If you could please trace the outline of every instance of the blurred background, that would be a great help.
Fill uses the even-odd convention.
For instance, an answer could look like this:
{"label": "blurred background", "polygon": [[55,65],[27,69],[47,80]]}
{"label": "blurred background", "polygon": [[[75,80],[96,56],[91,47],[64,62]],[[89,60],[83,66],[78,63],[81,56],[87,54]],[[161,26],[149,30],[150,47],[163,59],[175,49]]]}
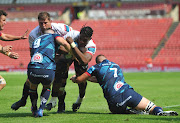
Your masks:
{"label": "blurred background", "polygon": [[[37,15],[38,17],[39,12],[46,11],[50,13],[53,22],[64,23],[73,27],[73,29],[79,30],[84,25],[91,26],[94,31],[94,33],[92,37],[97,46],[97,51],[89,65],[90,66],[95,65],[95,57],[99,54],[104,54],[110,60],[118,63],[124,72],[128,72],[171,71],[180,71],[180,27],[179,23],[180,17],[180,0],[0,0],[0,8],[8,13],[7,19],[7,23],[4,30],[2,32],[14,35],[22,35],[27,29],[31,30],[38,26]],[[11,42],[0,41],[0,45],[4,46],[9,44],[13,46],[13,51],[18,52],[20,56],[17,60],[12,59],[0,53],[0,71],[25,71],[30,60],[29,44],[28,40],[22,40]],[[72,65],[71,67],[72,71],[74,69]]]}

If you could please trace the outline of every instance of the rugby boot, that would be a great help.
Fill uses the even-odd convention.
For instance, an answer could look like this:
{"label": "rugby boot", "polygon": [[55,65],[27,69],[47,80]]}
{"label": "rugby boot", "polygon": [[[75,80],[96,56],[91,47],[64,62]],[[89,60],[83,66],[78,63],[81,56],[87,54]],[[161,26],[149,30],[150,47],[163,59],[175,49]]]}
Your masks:
{"label": "rugby boot", "polygon": [[43,117],[43,110],[41,109],[40,108],[37,112],[35,117]]}
{"label": "rugby boot", "polygon": [[44,110],[45,109],[48,111],[52,110],[51,109],[56,107],[57,103],[57,101],[52,101],[52,100],[45,106]]}
{"label": "rugby boot", "polygon": [[73,103],[72,108],[73,112],[75,112],[80,108],[81,104],[82,103]]}
{"label": "rugby boot", "polygon": [[26,101],[20,100],[18,101],[13,104],[12,103],[11,109],[16,111],[17,110],[21,107],[25,106],[26,105]]}
{"label": "rugby boot", "polygon": [[64,113],[65,111],[65,102],[59,102],[58,105],[58,109],[57,113]]}
{"label": "rugby boot", "polygon": [[158,113],[157,114],[157,115],[162,116],[178,116],[178,113],[174,111],[163,111]]}

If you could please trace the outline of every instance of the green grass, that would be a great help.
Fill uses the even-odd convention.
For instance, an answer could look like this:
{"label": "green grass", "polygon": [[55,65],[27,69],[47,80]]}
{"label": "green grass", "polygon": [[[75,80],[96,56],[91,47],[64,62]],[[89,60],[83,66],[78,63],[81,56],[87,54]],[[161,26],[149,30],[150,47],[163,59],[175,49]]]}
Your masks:
{"label": "green grass", "polygon": [[[13,74],[9,73],[5,74],[4,73],[0,73],[6,80],[7,85],[0,93],[0,123],[6,122],[21,123],[26,123],[49,122],[56,123],[56,122],[85,123],[107,123],[112,122],[110,123],[121,122],[139,123],[170,122],[180,122],[180,116],[164,116],[142,115],[127,115],[109,114],[110,112],[107,105],[106,101],[103,96],[102,90],[98,84],[89,82],[87,88],[86,92],[86,96],[82,104],[80,109],[75,113],[71,110],[72,103],[76,101],[78,94],[78,88],[77,84],[72,83],[68,78],[68,80],[66,88],[67,94],[65,101],[66,103],[66,112],[62,114],[56,114],[57,107],[48,112],[49,111],[44,111],[44,116],[41,118],[33,118],[30,109],[31,105],[29,97],[25,107],[23,107],[16,111],[11,110],[11,105],[20,99],[22,92],[23,85],[27,77],[25,74]],[[163,107],[176,105],[180,105],[180,72],[161,72],[159,73],[125,73],[125,80],[139,93],[155,103],[157,105]],[[177,106],[169,108],[164,108],[164,110],[174,110],[180,113],[180,106]],[[42,86],[39,86],[38,93],[40,94]],[[40,101],[38,99],[38,106]]]}

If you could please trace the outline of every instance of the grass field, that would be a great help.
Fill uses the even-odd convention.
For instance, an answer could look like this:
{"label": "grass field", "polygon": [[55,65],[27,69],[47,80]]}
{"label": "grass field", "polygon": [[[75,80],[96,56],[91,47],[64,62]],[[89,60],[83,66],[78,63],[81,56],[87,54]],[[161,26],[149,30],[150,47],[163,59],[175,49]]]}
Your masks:
{"label": "grass field", "polygon": [[[54,123],[58,122],[58,123],[62,122],[81,123],[107,123],[112,122],[110,123],[121,122],[138,123],[171,122],[175,122],[180,123],[180,116],[164,116],[142,115],[126,115],[110,114],[106,101],[103,96],[102,90],[98,84],[89,82],[87,88],[86,92],[86,96],[79,110],[75,113],[71,110],[72,103],[76,101],[78,94],[78,86],[69,80],[68,80],[66,88],[67,94],[65,101],[66,103],[66,112],[62,114],[56,114],[57,107],[48,112],[49,111],[44,111],[44,116],[41,118],[33,118],[30,109],[31,105],[29,97],[25,107],[23,107],[16,111],[11,110],[11,105],[20,99],[22,92],[23,85],[27,77],[26,74],[17,74],[7,73],[9,74],[0,73],[6,80],[7,85],[0,93],[0,123],[8,122],[19,123],[36,123],[40,122],[43,123],[50,122]],[[164,110],[174,110],[180,113],[180,72],[166,72],[168,73],[162,72],[161,73],[125,73],[125,80],[139,93],[154,102],[155,104],[164,108]],[[39,86],[38,91],[40,95],[40,93],[42,86]],[[38,99],[38,106],[40,101]]]}

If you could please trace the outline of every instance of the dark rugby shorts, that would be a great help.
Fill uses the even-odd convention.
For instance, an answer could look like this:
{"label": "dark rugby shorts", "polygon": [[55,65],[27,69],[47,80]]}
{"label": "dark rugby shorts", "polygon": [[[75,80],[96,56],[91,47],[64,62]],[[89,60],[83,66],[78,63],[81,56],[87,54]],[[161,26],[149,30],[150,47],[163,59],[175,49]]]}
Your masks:
{"label": "dark rugby shorts", "polygon": [[49,85],[53,82],[55,75],[55,71],[54,70],[44,69],[28,69],[27,74],[28,72],[28,79],[29,79],[31,83],[36,84],[42,83],[44,85]]}
{"label": "dark rugby shorts", "polygon": [[112,101],[108,101],[109,108],[112,113],[119,114],[126,114],[127,107],[135,108],[140,102],[142,100],[142,96],[136,92],[132,89],[128,89],[126,90],[122,93],[117,96],[116,97],[116,98],[110,100]]}

